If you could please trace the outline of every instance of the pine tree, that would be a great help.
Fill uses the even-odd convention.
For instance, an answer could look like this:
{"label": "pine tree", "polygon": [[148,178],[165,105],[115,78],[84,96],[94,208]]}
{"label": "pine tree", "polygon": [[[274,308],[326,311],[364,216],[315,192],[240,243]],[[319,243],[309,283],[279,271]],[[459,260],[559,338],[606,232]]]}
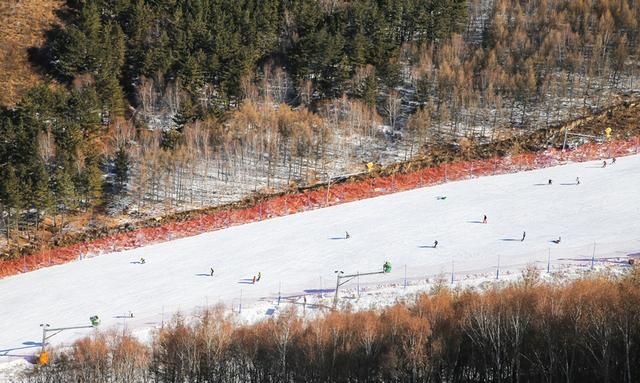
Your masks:
{"label": "pine tree", "polygon": [[349,56],[351,63],[357,66],[362,66],[366,64],[367,60],[367,47],[368,43],[366,38],[362,33],[358,32],[352,40],[350,44],[349,51]]}
{"label": "pine tree", "polygon": [[375,107],[376,103],[377,103],[378,87],[375,71],[372,71],[372,73],[368,75],[365,79],[364,85],[362,91],[361,97],[364,101],[369,107]]}
{"label": "pine tree", "polygon": [[198,114],[196,105],[191,101],[191,98],[185,98],[185,100],[181,103],[177,112],[173,118],[174,122],[177,126],[179,133],[185,125],[193,121],[197,118]]}
{"label": "pine tree", "polygon": [[115,174],[116,190],[120,191],[128,181],[129,175],[129,158],[126,150],[124,147],[120,147],[116,153],[114,164],[115,170],[114,168]]}
{"label": "pine tree", "polygon": [[101,48],[99,58],[99,67],[96,74],[96,83],[104,109],[108,111],[113,115],[122,115],[124,112],[124,96],[120,84],[120,77],[125,59],[125,37],[123,32],[119,25],[110,22],[103,27],[101,33],[100,44]]}
{"label": "pine tree", "polygon": [[30,205],[36,210],[35,217],[35,231],[36,239],[39,230],[40,216],[50,210],[53,206],[53,197],[49,185],[49,176],[44,163],[39,162],[33,173],[32,182],[32,186],[30,192]]}
{"label": "pine tree", "polygon": [[58,34],[58,37],[52,45],[52,59],[60,73],[70,78],[79,73],[93,73],[99,66],[98,58],[100,53],[100,48],[99,39],[101,27],[101,22],[99,13],[96,2],[92,1],[87,4],[78,5],[80,8],[78,15],[77,20],[64,30]]}
{"label": "pine tree", "polygon": [[67,171],[65,166],[58,166],[54,172],[52,182],[53,183],[52,188],[54,196],[56,212],[61,215],[61,230],[64,223],[64,217],[65,213],[76,206],[76,195],[72,178]]}
{"label": "pine tree", "polygon": [[168,129],[163,132],[160,145],[163,149],[172,151],[176,149],[182,137],[182,135],[180,131],[176,129]]}
{"label": "pine tree", "polygon": [[83,179],[84,183],[85,194],[87,198],[87,205],[95,207],[102,203],[103,187],[103,174],[99,168],[97,159],[92,159],[88,164],[84,171]]}
{"label": "pine tree", "polygon": [[24,207],[24,200],[23,191],[25,190],[20,183],[20,181],[16,174],[14,167],[12,165],[8,165],[2,180],[2,199],[7,210],[7,214],[5,222],[6,230],[6,237],[9,241],[11,236],[10,234],[12,224],[13,225],[17,226],[21,212]]}

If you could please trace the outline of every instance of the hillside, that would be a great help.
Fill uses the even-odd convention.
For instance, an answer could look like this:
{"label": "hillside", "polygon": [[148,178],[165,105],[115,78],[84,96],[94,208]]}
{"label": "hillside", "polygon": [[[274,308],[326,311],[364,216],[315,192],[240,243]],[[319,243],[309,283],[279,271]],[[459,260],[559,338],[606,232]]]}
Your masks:
{"label": "hillside", "polygon": [[0,105],[15,105],[29,88],[42,81],[42,77],[31,65],[29,61],[29,49],[33,47],[41,47],[45,40],[45,32],[60,21],[56,15],[56,11],[64,5],[64,0],[2,0],[0,5],[0,61]]}
{"label": "hillside", "polygon": [[[393,302],[400,292],[405,276],[410,282],[443,277],[448,281],[453,267],[456,281],[464,281],[474,275],[492,278],[499,264],[502,274],[516,273],[531,264],[546,272],[548,260],[553,272],[589,268],[592,261],[624,269],[629,255],[640,251],[640,222],[636,219],[640,206],[640,199],[629,198],[640,186],[640,155],[618,158],[618,163],[601,168],[602,161],[575,163],[540,170],[454,182],[267,220],[131,250],[92,257],[87,253],[82,260],[0,280],[3,309],[0,313],[0,350],[23,348],[17,355],[28,354],[38,348],[28,344],[41,336],[39,324],[45,321],[53,326],[82,325],[93,315],[99,315],[105,329],[124,325],[136,331],[157,327],[178,310],[187,314],[199,306],[221,303],[230,308],[242,307],[241,319],[266,319],[278,309],[278,295],[288,298],[306,296],[320,308],[330,306],[336,271],[355,272],[378,271],[387,259],[395,266],[391,273],[352,281],[346,288],[353,290],[345,301],[357,306]],[[353,291],[357,284],[372,289],[373,299],[369,296],[360,302]],[[56,342],[67,342],[88,333],[81,330],[58,335]],[[397,285],[385,299],[376,292],[376,287],[387,284]],[[260,271],[263,278],[254,285],[250,281]],[[488,217],[487,225],[480,222],[485,213]],[[3,360],[14,360],[10,352]],[[136,318],[125,317],[130,310]],[[436,239],[439,243],[436,249],[431,247]],[[580,186],[575,183],[577,175],[581,180]],[[352,238],[344,239],[345,230]],[[524,230],[527,238],[520,242]],[[560,236],[561,244],[553,243]],[[325,298],[317,297],[324,290]]]}
{"label": "hillside", "polygon": [[[171,1],[91,0],[68,2],[64,28],[50,32],[34,64],[61,86],[32,88],[10,109],[0,109],[0,164],[0,207],[6,219],[0,221],[0,258],[11,260],[40,249],[76,241],[88,231],[105,232],[116,226],[225,205],[258,195],[310,187],[332,178],[362,172],[366,163],[389,166],[415,159],[430,163],[540,150],[562,144],[562,126],[571,126],[573,133],[587,133],[601,140],[605,128],[613,128],[613,137],[625,139],[635,134],[640,91],[638,58],[640,5],[632,0],[571,3],[558,0],[525,3],[517,0],[359,0],[355,1],[211,0]],[[10,2],[14,40],[27,39],[34,33],[17,28],[31,20],[47,20],[27,8],[47,2]],[[586,127],[574,122],[592,116],[599,116]],[[636,103],[621,114],[608,109]],[[586,138],[570,136],[572,147]],[[22,78],[10,73],[5,82]]]}

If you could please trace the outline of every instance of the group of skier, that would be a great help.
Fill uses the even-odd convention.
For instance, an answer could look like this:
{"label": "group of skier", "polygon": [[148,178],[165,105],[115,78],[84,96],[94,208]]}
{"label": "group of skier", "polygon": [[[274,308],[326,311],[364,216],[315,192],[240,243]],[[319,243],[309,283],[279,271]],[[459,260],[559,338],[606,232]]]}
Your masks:
{"label": "group of skier", "polygon": [[[524,230],[520,241],[522,242],[525,240],[526,236],[526,232]],[[580,178],[578,177],[577,176],[575,181],[576,185],[580,185],[581,183]],[[487,216],[483,214],[483,218],[482,223],[485,224],[487,223]],[[558,244],[562,241],[560,235],[557,240],[553,240],[554,243]],[[434,249],[437,248],[438,242],[439,241],[435,240],[433,246],[432,246]],[[611,165],[612,165],[616,163],[616,159],[614,156],[611,161]],[[552,179],[548,179],[548,185],[552,185],[553,182]],[[602,166],[603,168],[607,166],[607,163],[605,159]],[[447,198],[445,197],[438,196],[437,199],[441,200]],[[347,233],[347,237],[348,239],[348,235]]]}
{"label": "group of skier", "polygon": [[[251,280],[253,284],[260,281],[261,277],[261,272],[258,272],[258,274],[253,276]],[[488,218],[486,214],[482,217],[482,224],[488,224]],[[439,243],[438,240],[434,240],[432,248],[436,249]],[[526,231],[523,231],[520,241],[523,242],[526,237]],[[390,270],[390,264],[386,261],[383,269]],[[351,237],[348,231],[345,231],[345,239],[349,239]],[[560,235],[557,240],[553,240],[554,243],[558,244],[562,241]],[[145,258],[141,257],[139,263],[144,265],[146,262]],[[214,276],[214,269],[212,266],[210,269],[210,276]],[[614,156],[611,161],[611,165],[616,164],[616,159]],[[580,185],[580,178],[576,176],[576,185]],[[604,169],[607,165],[607,161],[605,160],[602,165]],[[447,197],[440,196],[436,199],[443,200]],[[548,185],[552,185],[552,179],[548,179]],[[133,316],[132,312],[131,314],[132,318]]]}
{"label": "group of skier", "polygon": [[[258,274],[253,276],[251,280],[253,285],[255,283],[260,281],[261,277],[261,272],[258,272]],[[212,266],[210,269],[210,276],[213,276],[214,274],[214,269]]]}
{"label": "group of skier", "polygon": [[[255,283],[260,281],[261,277],[261,272],[258,272],[257,277],[255,274],[252,278],[252,284],[256,284]],[[214,274],[214,269],[212,266],[210,269],[210,276],[213,276]]]}
{"label": "group of skier", "polygon": [[[526,236],[526,231],[523,231],[522,236],[520,241],[522,242],[525,240]],[[485,224],[488,222],[487,219],[487,215],[483,215],[483,218],[482,223]],[[554,243],[558,244],[562,241],[560,235],[557,240],[553,240]],[[576,176],[576,185],[580,185],[581,183],[580,178]],[[432,246],[434,249],[437,248],[438,242],[439,241],[435,240],[433,246]],[[616,163],[616,159],[614,156],[611,161],[611,165],[615,164]],[[605,161],[604,159],[602,167],[605,168],[607,165],[606,159]],[[548,185],[552,185],[552,179],[548,179]],[[445,198],[438,197],[438,199],[443,199]]]}
{"label": "group of skier", "polygon": [[[261,277],[261,272],[258,272],[257,277],[255,274],[252,279],[252,284],[256,284],[255,283],[260,281]],[[210,269],[209,275],[213,277],[214,275],[214,269],[212,266]],[[141,264],[145,264],[146,262],[145,258],[140,258],[139,263]],[[348,237],[348,232],[347,234],[347,239]]]}

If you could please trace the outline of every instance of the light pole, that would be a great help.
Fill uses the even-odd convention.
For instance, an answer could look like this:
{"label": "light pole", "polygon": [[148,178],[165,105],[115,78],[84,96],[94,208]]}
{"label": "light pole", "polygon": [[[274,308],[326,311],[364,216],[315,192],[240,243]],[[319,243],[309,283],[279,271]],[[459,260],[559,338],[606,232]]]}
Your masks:
{"label": "light pole", "polygon": [[335,270],[334,273],[336,274],[337,278],[336,289],[334,297],[333,307],[334,311],[337,305],[338,295],[339,288],[341,284],[340,282],[341,278],[344,274],[344,271],[340,270]]}
{"label": "light pole", "polygon": [[391,267],[389,263],[387,270],[387,262],[382,271],[371,272],[351,274],[347,275],[341,270],[335,270],[334,272],[337,277],[336,287],[333,304],[333,310],[335,310],[337,306],[338,301],[339,287],[349,282],[355,278],[358,278],[358,282],[360,276],[372,275],[377,274],[385,274],[391,271]]}
{"label": "light pole", "polygon": [[43,323],[39,326],[43,328],[43,334],[41,346],[41,350],[43,353],[45,349],[46,339],[46,329],[50,327],[50,324],[46,323]]}
{"label": "light pole", "polygon": [[[42,337],[41,352],[39,362],[43,365],[48,363],[48,355],[45,350],[47,340],[58,334],[63,331],[68,330],[82,329],[95,328],[99,325],[100,321],[97,315],[93,315],[95,316],[90,317],[91,325],[79,326],[75,326],[55,328],[50,328],[50,324],[46,323],[41,323],[39,327],[42,327],[43,333]],[[49,331],[52,333],[48,335]]]}

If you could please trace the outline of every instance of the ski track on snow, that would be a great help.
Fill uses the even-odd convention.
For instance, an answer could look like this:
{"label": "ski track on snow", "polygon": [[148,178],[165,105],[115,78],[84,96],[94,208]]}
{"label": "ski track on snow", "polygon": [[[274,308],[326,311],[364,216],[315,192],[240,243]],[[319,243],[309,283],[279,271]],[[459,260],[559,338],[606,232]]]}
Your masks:
{"label": "ski track on snow", "polygon": [[[267,317],[274,310],[261,311],[259,300],[273,301],[280,291],[283,296],[300,295],[324,288],[330,298],[336,281],[334,270],[343,270],[347,273],[378,271],[386,259],[394,265],[393,273],[362,278],[359,283],[373,289],[383,284],[402,287],[405,269],[409,280],[450,273],[453,266],[456,273],[494,273],[500,256],[501,269],[521,269],[529,263],[545,269],[550,248],[552,265],[571,264],[590,265],[594,247],[596,258],[621,257],[640,251],[640,155],[618,158],[616,165],[600,168],[601,161],[578,163],[520,173],[485,177],[422,188],[244,225],[126,251],[102,255],[6,278],[0,280],[0,368],[27,359],[39,350],[42,333],[39,323],[49,323],[52,327],[88,325],[90,315],[100,315],[102,329],[125,327],[143,336],[178,311],[189,315],[199,307],[222,303],[230,308],[247,307],[245,319],[256,320]],[[64,332],[51,339],[53,344],[67,344],[94,331],[88,329]],[[248,281],[260,271],[262,280],[254,285]],[[485,213],[489,224],[478,223]],[[563,237],[560,244],[551,243],[559,236]],[[439,242],[437,249],[430,248],[435,239]],[[125,318],[129,310],[135,314],[134,318]],[[209,276],[210,266],[215,268],[214,277]],[[147,260],[145,264],[136,263],[142,256]],[[351,239],[342,239],[348,230]],[[519,240],[526,230],[526,241]],[[578,175],[582,185],[574,184]],[[554,185],[545,185],[550,177]],[[355,281],[345,288],[354,288]],[[447,200],[437,200],[443,194]]]}

